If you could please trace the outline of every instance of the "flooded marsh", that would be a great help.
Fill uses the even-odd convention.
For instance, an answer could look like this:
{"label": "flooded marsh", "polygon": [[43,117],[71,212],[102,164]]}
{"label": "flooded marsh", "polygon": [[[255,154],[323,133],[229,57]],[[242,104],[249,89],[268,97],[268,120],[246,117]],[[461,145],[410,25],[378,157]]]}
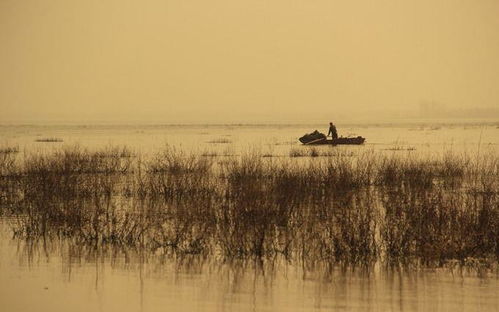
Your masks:
{"label": "flooded marsh", "polygon": [[[4,259],[11,259],[5,267],[15,271],[25,279],[37,279],[28,273],[33,270],[44,279],[37,281],[38,291],[51,292],[51,282],[63,293],[93,284],[95,294],[69,299],[74,301],[101,295],[111,301],[98,303],[95,298],[81,306],[127,309],[114,300],[117,296],[108,290],[125,277],[132,279],[128,293],[136,309],[148,311],[162,310],[161,306],[148,305],[156,302],[189,309],[210,310],[323,310],[336,309],[381,311],[387,309],[416,311],[429,309],[436,303],[453,310],[457,308],[470,309],[478,299],[487,311],[497,307],[499,248],[499,157],[493,148],[479,147],[468,150],[457,148],[417,153],[411,150],[378,148],[374,145],[351,148],[291,146],[285,145],[269,151],[268,147],[237,145],[237,135],[233,135],[235,142],[195,149],[178,144],[163,144],[151,150],[120,144],[96,146],[68,143],[45,150],[6,144],[0,156],[0,181],[1,247]],[[53,270],[61,271],[61,278],[48,277]],[[280,302],[294,293],[297,302],[290,301]],[[181,297],[161,295],[166,290]],[[14,277],[4,277],[4,281],[16,282]],[[460,294],[462,302],[454,301],[455,294]]]}

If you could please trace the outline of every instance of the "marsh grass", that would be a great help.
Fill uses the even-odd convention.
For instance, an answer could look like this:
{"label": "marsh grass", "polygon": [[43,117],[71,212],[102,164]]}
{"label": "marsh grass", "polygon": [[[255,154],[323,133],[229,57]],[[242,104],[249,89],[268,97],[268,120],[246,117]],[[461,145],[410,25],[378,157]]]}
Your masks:
{"label": "marsh grass", "polygon": [[316,157],[320,156],[320,153],[318,149],[314,147],[312,147],[309,151],[309,156],[312,157]]}
{"label": "marsh grass", "polygon": [[422,260],[426,263],[437,263],[441,265],[453,258],[463,262],[470,258],[483,259],[491,258],[496,260],[499,255],[498,237],[499,233],[499,213],[497,195],[479,195],[475,193],[447,194],[441,190],[429,193],[425,192],[418,196],[396,190],[388,193],[383,202],[386,213],[381,231],[383,244],[387,255],[390,260],[398,260],[409,255]]}
{"label": "marsh grass", "polygon": [[35,139],[35,142],[41,142],[52,143],[63,142],[63,139],[54,137],[46,137],[48,138],[43,138]]}
{"label": "marsh grass", "polygon": [[3,144],[0,148],[0,178],[6,176],[15,174],[18,170],[16,166],[19,150],[19,146],[14,146]]}
{"label": "marsh grass", "polygon": [[336,157],[353,156],[356,154],[351,151],[345,151],[334,149],[328,146],[324,146],[323,148],[313,146],[305,148],[301,147],[291,148],[289,152],[289,157],[293,158],[300,157]]}
{"label": "marsh grass", "polygon": [[233,149],[229,148],[227,148],[222,151],[218,150],[206,150],[202,152],[201,153],[200,155],[204,157],[227,157],[236,156],[236,155]]}
{"label": "marsh grass", "polygon": [[228,144],[233,142],[229,139],[225,138],[220,138],[212,140],[211,140],[206,143],[217,144]]}
{"label": "marsh grass", "polygon": [[384,150],[391,151],[415,151],[416,149],[415,147],[409,146],[396,146],[389,148],[388,148]]}
{"label": "marsh grass", "polygon": [[[1,213],[15,214],[12,225],[16,237],[33,239],[56,237],[65,237],[77,243],[96,247],[112,245],[144,249],[156,253],[209,256],[236,259],[285,257],[288,261],[366,263],[380,260],[395,263],[415,259],[426,265],[442,266],[450,261],[464,263],[470,259],[499,260],[499,212],[499,162],[496,154],[476,156],[446,154],[440,157],[426,158],[414,155],[403,157],[370,152],[353,156],[346,153],[336,153],[327,157],[298,161],[292,157],[262,157],[261,153],[253,152],[216,162],[215,158],[167,147],[147,160],[123,147],[110,147],[96,151],[73,147],[58,150],[50,154],[29,154],[19,161],[0,160],[1,177],[0,200]],[[299,149],[308,153],[320,154],[320,149]],[[17,154],[4,154],[15,159]]]}
{"label": "marsh grass", "polygon": [[318,148],[314,147],[311,147],[306,149],[300,148],[292,148],[289,153],[289,156],[292,157],[315,157],[324,156],[320,150]]}
{"label": "marsh grass", "polygon": [[5,146],[0,146],[0,154],[7,154],[18,153],[19,151],[19,147],[17,146],[13,146],[3,145]]}
{"label": "marsh grass", "polygon": [[289,153],[289,156],[292,157],[302,157],[307,156],[307,151],[303,149],[299,148],[292,148]]}
{"label": "marsh grass", "polygon": [[219,155],[220,154],[216,151],[206,151],[202,153],[201,156],[208,157],[218,157]]}

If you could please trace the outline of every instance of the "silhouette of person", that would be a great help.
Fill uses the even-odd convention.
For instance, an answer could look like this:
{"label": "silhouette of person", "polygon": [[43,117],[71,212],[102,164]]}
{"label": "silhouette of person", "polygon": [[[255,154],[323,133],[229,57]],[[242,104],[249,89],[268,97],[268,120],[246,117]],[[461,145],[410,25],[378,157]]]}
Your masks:
{"label": "silhouette of person", "polygon": [[329,129],[328,136],[331,135],[333,139],[337,139],[338,137],[337,130],[335,126],[331,121],[330,124]]}

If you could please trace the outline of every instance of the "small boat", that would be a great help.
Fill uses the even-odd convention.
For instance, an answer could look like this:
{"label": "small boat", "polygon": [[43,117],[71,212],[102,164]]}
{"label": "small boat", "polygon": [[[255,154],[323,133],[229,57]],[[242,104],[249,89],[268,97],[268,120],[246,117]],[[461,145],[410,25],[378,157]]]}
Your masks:
{"label": "small boat", "polygon": [[334,145],[360,145],[365,142],[365,138],[360,136],[354,137],[342,137],[331,139],[327,139],[327,136],[315,130],[315,131],[309,134],[306,134],[298,140],[305,145],[321,145],[325,144]]}
{"label": "small boat", "polygon": [[361,145],[365,142],[365,138],[364,138],[360,136],[356,137],[341,137],[333,139],[322,139],[315,141],[304,143],[302,144],[309,145],[320,145],[324,144],[335,145]]}

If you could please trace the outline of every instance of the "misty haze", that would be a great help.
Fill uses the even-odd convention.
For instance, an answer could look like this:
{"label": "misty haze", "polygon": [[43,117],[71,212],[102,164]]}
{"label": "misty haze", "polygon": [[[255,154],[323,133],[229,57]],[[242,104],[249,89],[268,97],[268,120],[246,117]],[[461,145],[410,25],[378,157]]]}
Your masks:
{"label": "misty haze", "polygon": [[85,0],[1,0],[0,5],[0,304],[2,311],[422,311],[495,311],[499,310],[499,4],[498,0],[423,1],[281,1]]}

